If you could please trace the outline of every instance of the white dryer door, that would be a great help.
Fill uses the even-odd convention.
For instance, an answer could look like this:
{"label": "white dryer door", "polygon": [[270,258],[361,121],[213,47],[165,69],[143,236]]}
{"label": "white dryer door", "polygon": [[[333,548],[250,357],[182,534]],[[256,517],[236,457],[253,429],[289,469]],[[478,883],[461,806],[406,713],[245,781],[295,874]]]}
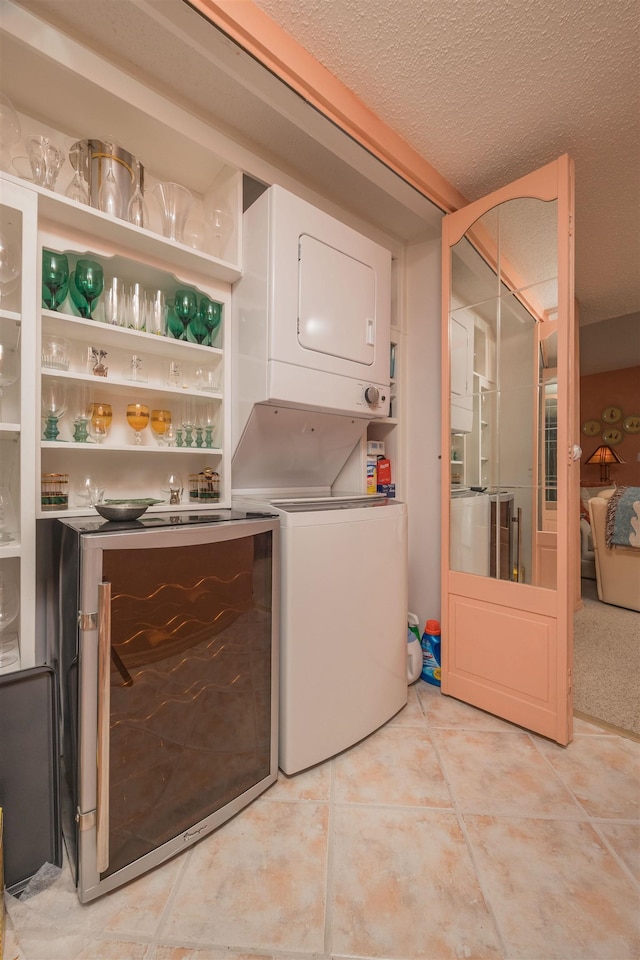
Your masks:
{"label": "white dryer door", "polygon": [[375,313],[376,307],[375,272],[371,267],[308,234],[302,234],[299,239],[298,290],[298,342],[305,349],[371,366],[375,358]]}

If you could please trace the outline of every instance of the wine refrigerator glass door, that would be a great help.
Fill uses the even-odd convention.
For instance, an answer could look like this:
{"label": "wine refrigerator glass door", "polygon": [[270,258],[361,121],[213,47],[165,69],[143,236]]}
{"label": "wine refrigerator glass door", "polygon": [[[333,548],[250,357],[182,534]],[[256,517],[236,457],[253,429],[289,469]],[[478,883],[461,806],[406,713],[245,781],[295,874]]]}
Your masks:
{"label": "wine refrigerator glass door", "polygon": [[274,522],[257,520],[162,531],[158,530],[81,537],[79,642],[78,889],[80,900],[89,900],[156,865],[218,826],[270,785],[277,776],[277,603],[274,588]]}

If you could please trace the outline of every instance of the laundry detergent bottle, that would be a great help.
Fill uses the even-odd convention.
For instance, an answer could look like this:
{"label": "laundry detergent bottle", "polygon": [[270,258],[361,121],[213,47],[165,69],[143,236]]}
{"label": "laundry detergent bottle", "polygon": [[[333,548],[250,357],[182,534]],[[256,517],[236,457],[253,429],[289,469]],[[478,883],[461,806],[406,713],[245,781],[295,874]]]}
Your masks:
{"label": "laundry detergent bottle", "polygon": [[441,686],[441,634],[439,621],[430,619],[426,621],[425,630],[421,638],[422,656],[422,666],[421,679],[436,686]]}
{"label": "laundry detergent bottle", "polygon": [[423,660],[418,617],[412,613],[408,613],[408,635],[407,658],[407,680],[409,685],[416,681],[421,675]]}

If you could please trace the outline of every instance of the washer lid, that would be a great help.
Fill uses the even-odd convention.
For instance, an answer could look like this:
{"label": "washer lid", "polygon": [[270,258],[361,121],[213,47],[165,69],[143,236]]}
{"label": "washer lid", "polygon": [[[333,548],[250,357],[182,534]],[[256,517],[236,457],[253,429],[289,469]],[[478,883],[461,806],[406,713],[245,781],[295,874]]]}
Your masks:
{"label": "washer lid", "polygon": [[356,445],[361,440],[368,421],[354,417],[310,411],[267,404],[256,404],[252,410],[232,461],[233,491],[274,491],[274,496],[284,491],[309,489],[312,495],[329,490]]}

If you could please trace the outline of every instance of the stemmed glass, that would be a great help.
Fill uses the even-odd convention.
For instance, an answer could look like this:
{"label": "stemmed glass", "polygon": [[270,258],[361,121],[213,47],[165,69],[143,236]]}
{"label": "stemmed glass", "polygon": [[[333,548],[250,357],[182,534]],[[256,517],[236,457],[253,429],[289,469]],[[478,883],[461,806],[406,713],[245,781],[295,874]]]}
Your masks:
{"label": "stemmed glass", "polygon": [[53,191],[59,172],[65,161],[62,149],[45,136],[34,135],[26,138],[25,143],[32,171],[33,181],[37,184]]}
{"label": "stemmed glass", "polygon": [[171,426],[172,420],[171,411],[164,409],[151,409],[151,428],[156,435],[159,445],[165,446],[165,436],[168,430]]}
{"label": "stemmed glass", "polygon": [[66,189],[65,193],[66,197],[80,203],[89,204],[90,198],[89,187],[84,177],[84,164],[85,158],[83,149],[80,142],[76,142],[69,148],[69,158],[74,171],[73,177]]}
{"label": "stemmed glass", "polygon": [[167,322],[166,327],[167,331],[167,335],[175,339],[184,339],[185,335],[185,329],[182,321],[177,314],[175,307],[175,301],[167,301]]}
{"label": "stemmed glass", "polygon": [[163,478],[161,485],[161,491],[169,495],[169,503],[173,505],[180,503],[183,491],[183,481],[179,473],[171,472]]}
{"label": "stemmed glass", "polygon": [[203,318],[198,314],[195,318],[191,319],[188,324],[186,330],[186,339],[190,342],[194,342],[200,344],[209,344],[209,330]]}
{"label": "stemmed glass", "polygon": [[201,408],[200,419],[205,432],[204,441],[204,447],[209,448],[214,447],[214,441],[213,432],[217,423],[217,411],[214,403],[209,402],[205,402]]}
{"label": "stemmed glass", "polygon": [[70,276],[68,257],[63,254],[43,248],[42,265],[42,300],[45,307],[53,311],[57,311],[64,301],[68,293]]}
{"label": "stemmed glass", "polygon": [[98,205],[100,210],[113,217],[119,218],[122,216],[123,200],[122,192],[115,176],[113,167],[114,159],[114,154],[117,148],[116,142],[110,138],[105,138],[104,142],[108,155],[109,164],[106,176],[103,180],[100,186],[98,196]]}
{"label": "stemmed glass", "polygon": [[142,440],[141,431],[147,427],[150,417],[150,411],[148,405],[140,403],[129,403],[126,409],[126,418],[129,425],[135,432],[135,444],[140,445]]}
{"label": "stemmed glass", "polygon": [[20,599],[15,577],[9,569],[0,565],[0,668],[7,666],[17,660],[17,654],[14,644],[10,638],[5,639],[4,630],[18,617],[20,606]]}
{"label": "stemmed glass", "polygon": [[82,317],[92,319],[93,304],[102,292],[104,284],[103,266],[89,259],[82,259],[77,261],[75,270],[71,278],[70,286],[72,299]]}
{"label": "stemmed glass", "polygon": [[112,407],[110,403],[96,402],[92,402],[89,406],[89,413],[90,417],[89,424],[89,434],[95,443],[103,443],[107,436],[112,420]]}
{"label": "stemmed glass", "polygon": [[230,235],[233,222],[231,215],[221,208],[214,208],[207,213],[207,228],[211,238],[213,255],[218,258],[222,258],[225,245]]}
{"label": "stemmed glass", "polygon": [[197,299],[195,291],[187,289],[181,289],[176,291],[174,305],[173,309],[176,315],[182,323],[183,327],[183,331],[181,339],[187,339],[187,328],[192,320],[196,319],[198,308]]}
{"label": "stemmed glass", "polygon": [[56,440],[59,434],[58,423],[65,413],[67,407],[65,382],[54,378],[43,378],[42,397],[42,413],[46,420],[46,427],[44,433],[44,439],[52,441]]}
{"label": "stemmed glass", "polygon": [[184,430],[184,446],[192,447],[194,443],[193,434],[193,430],[196,424],[196,416],[195,403],[192,398],[186,397],[182,402],[182,426]]}
{"label": "stemmed glass", "polygon": [[4,93],[0,93],[0,130],[2,130],[2,136],[0,144],[0,167],[4,170],[10,170],[11,166],[11,148],[16,146],[22,140],[22,134],[21,125],[16,111],[12,102]]}
{"label": "stemmed glass", "polygon": [[143,166],[138,159],[135,163],[135,190],[128,204],[127,213],[127,220],[131,223],[139,227],[146,227],[148,223],[148,212],[146,203],[143,192]]}
{"label": "stemmed glass", "polygon": [[12,384],[18,380],[19,374],[19,363],[18,350],[6,343],[0,342],[0,420],[1,418],[1,405],[3,388]]}
{"label": "stemmed glass", "polygon": [[73,405],[70,411],[72,415],[74,427],[73,440],[76,442],[87,442],[88,434],[88,426],[90,421],[89,404],[89,391],[87,385],[80,382],[77,385],[73,394]]}
{"label": "stemmed glass", "polygon": [[0,486],[0,543],[5,543],[15,540],[14,534],[16,531],[16,519],[13,501],[8,484],[2,483]]}
{"label": "stemmed glass", "polygon": [[19,246],[11,241],[8,233],[0,228],[0,304],[2,304],[2,300],[14,291],[17,286],[21,271],[21,258]]}
{"label": "stemmed glass", "polygon": [[74,492],[83,505],[94,506],[102,501],[104,497],[104,487],[99,478],[89,474],[85,474],[79,477],[74,487]]}
{"label": "stemmed glass", "polygon": [[209,345],[212,345],[221,322],[222,314],[222,305],[205,296],[201,298],[199,309],[199,316],[207,328]]}

